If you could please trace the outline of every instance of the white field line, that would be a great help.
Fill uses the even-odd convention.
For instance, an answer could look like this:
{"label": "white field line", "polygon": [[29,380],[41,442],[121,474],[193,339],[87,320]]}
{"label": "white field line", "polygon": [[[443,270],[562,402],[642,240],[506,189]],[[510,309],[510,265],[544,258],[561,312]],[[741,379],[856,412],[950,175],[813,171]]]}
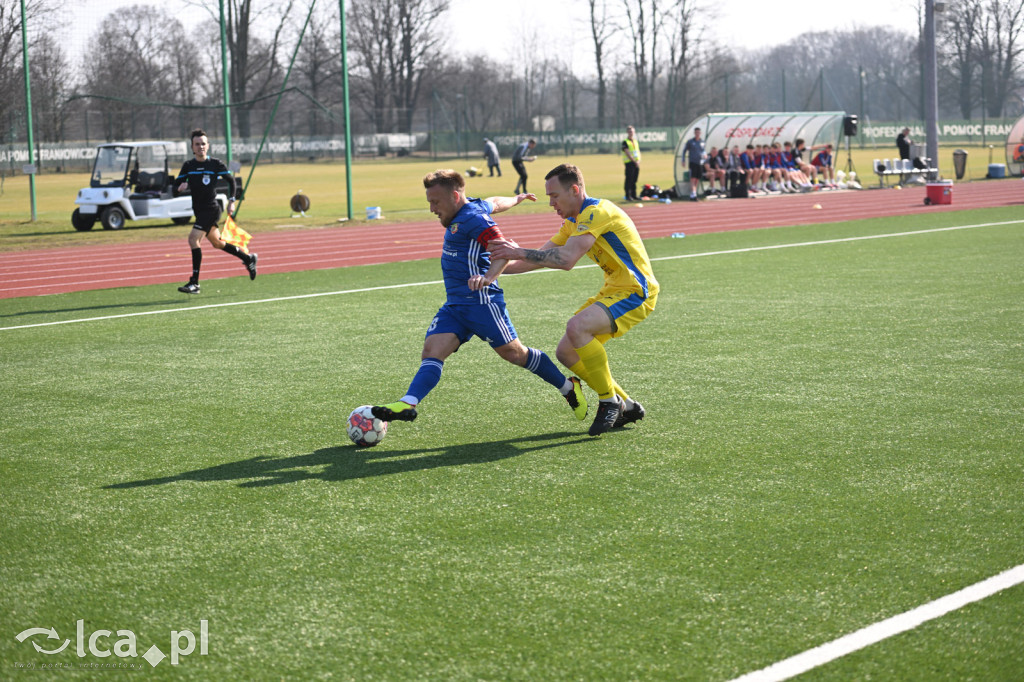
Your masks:
{"label": "white field line", "polygon": [[873,644],[915,628],[922,624],[1011,587],[1024,583],[1024,563],[1002,573],[898,615],[882,621],[754,672],[736,678],[731,682],[781,682]]}
{"label": "white field line", "polygon": [[[172,308],[159,310],[111,315],[5,327],[0,327],[0,332],[21,329],[62,325],[152,315],[193,311],[235,306],[261,304],[376,291],[438,284],[443,282],[439,280],[429,281],[298,295],[215,304]],[[690,258],[735,254],[791,248],[843,243],[879,239],[927,234],[950,231],[1019,224],[1024,223],[1024,219],[998,222],[925,229],[912,231],[784,244],[753,247],[663,257],[652,259],[654,261],[666,261]],[[556,271],[549,269],[539,269],[525,274],[532,274]],[[576,269],[598,267],[595,265],[586,265]]]}
{"label": "white field line", "polygon": [[927,234],[940,232],[1019,224],[1024,223],[1023,219],[979,224],[943,227],[893,233],[842,238],[776,245],[753,247],[695,254],[685,254],[651,259],[659,261],[708,256],[733,254],[769,250],[850,242]]}
{"label": "white field line", "polygon": [[0,331],[88,322],[124,318],[144,316],[236,306],[278,302],[375,291],[430,285],[443,284],[443,280],[436,280],[412,283],[398,284],[356,289],[281,297],[185,307],[103,316],[7,327],[0,327]]}

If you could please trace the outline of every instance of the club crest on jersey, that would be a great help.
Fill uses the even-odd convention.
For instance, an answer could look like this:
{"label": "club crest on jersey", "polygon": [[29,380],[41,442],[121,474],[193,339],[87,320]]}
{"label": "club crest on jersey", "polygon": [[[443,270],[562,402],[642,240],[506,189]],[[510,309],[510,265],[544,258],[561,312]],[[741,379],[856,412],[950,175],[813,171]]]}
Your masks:
{"label": "club crest on jersey", "polygon": [[457,233],[459,228],[459,224],[457,223],[453,223],[453,224],[449,226],[449,230],[452,234],[456,234]]}
{"label": "club crest on jersey", "polygon": [[590,224],[593,222],[594,215],[592,211],[584,223],[577,223],[576,232],[584,232],[590,229]]}
{"label": "club crest on jersey", "polygon": [[203,175],[202,179],[202,183],[205,185],[209,185],[211,181],[209,175]]}

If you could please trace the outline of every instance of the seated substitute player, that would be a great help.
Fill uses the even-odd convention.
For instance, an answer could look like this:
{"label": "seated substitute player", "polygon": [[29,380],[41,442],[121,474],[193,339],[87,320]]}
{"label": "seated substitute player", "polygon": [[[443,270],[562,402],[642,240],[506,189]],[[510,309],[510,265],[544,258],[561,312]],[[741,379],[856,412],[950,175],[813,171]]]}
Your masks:
{"label": "seated substitute player", "polygon": [[812,163],[823,180],[825,185],[830,188],[836,189],[837,185],[835,179],[835,170],[833,167],[832,144],[828,143],[812,160]]}
{"label": "seated substitute player", "polygon": [[770,190],[775,191],[788,193],[791,191],[784,186],[788,176],[784,176],[782,171],[781,152],[777,151],[778,145],[775,144],[771,145],[764,145],[763,149],[764,153],[763,156],[766,169],[770,175],[771,180],[768,186]]}
{"label": "seated substitute player", "polygon": [[188,282],[177,290],[191,295],[200,293],[199,276],[202,259],[201,245],[204,234],[214,247],[239,258],[245,265],[251,280],[256,278],[257,253],[247,254],[236,246],[221,240],[218,224],[222,211],[216,200],[216,185],[219,178],[225,178],[231,187],[227,209],[229,214],[233,213],[237,191],[237,184],[234,177],[220,160],[208,156],[209,142],[206,133],[200,129],[195,129],[190,135],[194,159],[185,162],[176,180],[179,193],[189,189],[191,193],[195,222],[188,238],[192,259],[192,274]]}
{"label": "seated substitute player", "polygon": [[421,356],[421,364],[406,393],[398,402],[371,407],[372,415],[384,421],[414,421],[418,415],[417,406],[439,382],[445,360],[475,335],[486,341],[502,358],[537,375],[558,389],[569,404],[578,420],[584,420],[588,407],[579,378],[566,378],[545,353],[522,344],[507,313],[502,290],[495,281],[508,263],[502,259],[492,259],[488,251],[503,236],[490,215],[512,208],[526,199],[536,201],[535,194],[523,193],[513,197],[494,197],[484,200],[467,197],[465,190],[465,181],[459,172],[449,169],[439,169],[426,175],[423,180],[430,209],[446,229],[442,247],[441,264],[447,299],[428,326]]}
{"label": "seated substitute player", "polygon": [[815,148],[808,149],[805,142],[802,138],[798,138],[793,142],[792,149],[792,157],[796,166],[809,180],[812,185],[816,185],[818,180],[817,177],[817,170],[810,161],[804,159],[805,152],[810,157]]}
{"label": "seated substitute player", "polygon": [[746,185],[747,175],[746,170],[741,160],[741,153],[738,145],[734,145],[731,151],[725,155],[725,168],[728,176],[729,192],[731,197],[734,188],[738,185]]}
{"label": "seated substitute player", "polygon": [[740,166],[747,176],[747,185],[751,192],[759,191],[764,192],[763,186],[759,187],[761,183],[762,173],[762,169],[755,164],[754,145],[748,143],[744,152],[740,154]]}
{"label": "seated substitute player", "polygon": [[[709,186],[708,195],[715,194],[724,194],[726,186],[725,184],[726,172],[724,168],[724,161],[717,147],[711,147],[704,165],[704,178],[708,180]],[[716,180],[719,184],[721,188],[716,188]]]}
{"label": "seated substitute player", "polygon": [[801,169],[794,154],[792,142],[786,141],[781,156],[784,172],[787,173],[791,184],[791,188],[795,191],[811,191],[813,188],[808,177]]}
{"label": "seated substitute player", "polygon": [[644,418],[645,410],[640,403],[631,399],[612,377],[604,345],[609,339],[621,336],[648,316],[655,308],[659,285],[653,274],[649,257],[635,226],[627,214],[611,201],[587,197],[582,172],[575,165],[561,164],[546,174],[545,188],[550,204],[563,221],[559,231],[541,249],[525,249],[508,240],[492,243],[492,257],[499,259],[516,260],[504,270],[509,273],[524,272],[544,267],[571,270],[585,253],[605,271],[604,283],[599,292],[585,302],[567,322],[566,331],[557,348],[557,357],[562,364],[589,384],[597,393],[600,400],[595,419],[589,430],[590,435],[595,436]]}
{"label": "seated substitute player", "polygon": [[768,152],[769,150],[767,145],[757,144],[755,150],[755,152],[752,158],[754,165],[760,172],[760,181],[757,187],[758,191],[768,194],[772,189],[771,182],[772,174]]}

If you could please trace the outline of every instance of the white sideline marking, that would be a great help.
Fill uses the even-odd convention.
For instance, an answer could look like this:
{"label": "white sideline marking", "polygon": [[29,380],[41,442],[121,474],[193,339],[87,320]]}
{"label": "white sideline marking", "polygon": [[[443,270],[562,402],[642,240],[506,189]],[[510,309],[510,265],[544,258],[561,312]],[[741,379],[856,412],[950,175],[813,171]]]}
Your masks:
{"label": "white sideline marking", "polygon": [[0,328],[1,331],[96,321],[181,312],[255,304],[295,300],[392,289],[440,284],[443,284],[443,280],[428,281],[354,289],[262,299],[203,305],[103,316],[15,326]]}
{"label": "white sideline marking", "polygon": [[991,223],[933,228],[911,231],[854,237],[842,238],[776,245],[762,246],[693,254],[686,254],[656,258],[651,260],[658,261],[716,255],[723,255],[768,250],[849,242],[925,234],[931,233],[987,227],[1009,225],[1024,223],[1024,219]]}
{"label": "white sideline marking", "polygon": [[[159,310],[30,324],[5,327],[0,327],[0,332],[21,329],[51,326],[190,311],[236,306],[297,300],[419,286],[442,284],[441,280],[428,281],[345,290],[225,303],[182,307]],[[925,229],[912,231],[784,244],[753,247],[653,258],[655,262],[681,259],[733,254],[820,245],[926,234],[939,232],[1018,224],[1024,223],[1023,219],[988,223]],[[556,271],[551,269],[542,268],[524,274],[532,274]],[[586,265],[575,269],[593,268],[597,265]]]}
{"label": "white sideline marking", "polygon": [[780,682],[878,642],[917,627],[922,624],[1011,587],[1024,583],[1024,563],[1002,573],[906,612],[866,627],[862,629],[759,670],[736,678],[730,682]]}

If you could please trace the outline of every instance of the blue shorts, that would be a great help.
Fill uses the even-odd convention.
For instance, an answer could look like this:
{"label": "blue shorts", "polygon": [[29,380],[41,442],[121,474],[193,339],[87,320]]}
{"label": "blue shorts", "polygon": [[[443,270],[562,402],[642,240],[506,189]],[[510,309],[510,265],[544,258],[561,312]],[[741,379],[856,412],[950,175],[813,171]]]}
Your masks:
{"label": "blue shorts", "polygon": [[426,336],[442,333],[451,333],[456,335],[461,343],[465,343],[475,335],[487,342],[493,348],[503,346],[517,339],[517,333],[509,317],[503,300],[484,305],[479,304],[453,305],[447,303],[440,308],[427,329]]}

